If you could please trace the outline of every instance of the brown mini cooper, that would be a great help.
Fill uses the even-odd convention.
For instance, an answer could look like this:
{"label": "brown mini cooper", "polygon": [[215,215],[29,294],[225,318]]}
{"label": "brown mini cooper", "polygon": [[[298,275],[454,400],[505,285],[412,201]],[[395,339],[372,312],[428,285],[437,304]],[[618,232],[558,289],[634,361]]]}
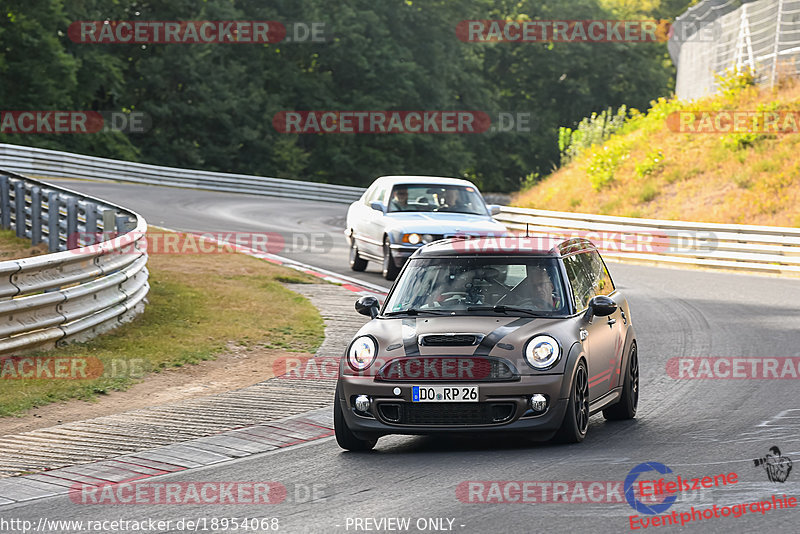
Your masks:
{"label": "brown mini cooper", "polygon": [[587,432],[589,416],[602,410],[606,419],[629,419],[635,417],[639,388],[637,348],[628,302],[616,288],[595,246],[587,239],[554,240],[543,236],[473,239],[449,239],[428,244],[415,252],[403,269],[381,309],[374,297],[361,297],[355,309],[373,318],[355,336],[342,359],[334,406],[335,435],[342,449],[371,450],[380,436],[391,434],[429,434],[445,432],[522,432],[541,439],[556,437],[565,442],[582,442]]}

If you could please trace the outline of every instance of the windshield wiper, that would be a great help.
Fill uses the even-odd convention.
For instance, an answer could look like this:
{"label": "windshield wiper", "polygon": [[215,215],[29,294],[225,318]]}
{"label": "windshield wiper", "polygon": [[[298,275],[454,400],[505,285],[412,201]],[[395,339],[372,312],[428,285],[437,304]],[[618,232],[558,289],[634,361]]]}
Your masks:
{"label": "windshield wiper", "polygon": [[433,315],[451,315],[452,312],[442,310],[424,309],[409,308],[409,309],[397,311],[387,312],[383,314],[384,316],[407,315],[432,314]]}
{"label": "windshield wiper", "polygon": [[530,309],[517,307],[501,305],[497,305],[495,306],[472,306],[467,308],[467,311],[492,311],[498,313],[522,313],[536,317],[547,317]]}

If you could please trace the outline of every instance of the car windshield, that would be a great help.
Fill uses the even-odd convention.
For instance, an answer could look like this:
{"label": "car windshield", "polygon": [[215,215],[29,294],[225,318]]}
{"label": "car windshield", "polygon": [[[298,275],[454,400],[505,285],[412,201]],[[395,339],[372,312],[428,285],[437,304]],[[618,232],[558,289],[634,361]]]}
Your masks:
{"label": "car windshield", "polygon": [[474,187],[466,186],[444,185],[405,184],[407,185],[396,185],[392,190],[389,200],[388,212],[451,212],[481,215],[487,215],[487,209],[481,196]]}
{"label": "car windshield", "polygon": [[563,315],[568,313],[564,287],[556,258],[482,257],[449,257],[445,258],[412,259],[396,285],[384,308],[383,313],[394,315],[406,312],[413,314],[424,312],[449,312],[457,314],[511,314],[523,312],[527,315]]}

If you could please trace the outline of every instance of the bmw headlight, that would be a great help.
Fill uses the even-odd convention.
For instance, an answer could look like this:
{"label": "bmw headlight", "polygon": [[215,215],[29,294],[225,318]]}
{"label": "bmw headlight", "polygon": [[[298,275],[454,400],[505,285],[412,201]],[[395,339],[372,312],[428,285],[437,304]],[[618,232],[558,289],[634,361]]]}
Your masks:
{"label": "bmw headlight", "polygon": [[369,336],[360,336],[352,342],[348,350],[348,363],[353,370],[358,371],[362,371],[368,368],[374,361],[377,355],[377,348],[375,340]]}
{"label": "bmw headlight", "polygon": [[410,244],[414,245],[419,244],[422,240],[421,236],[419,234],[415,233],[412,233],[408,234],[404,234],[402,240],[404,242],[410,243]]}
{"label": "bmw headlight", "polygon": [[527,345],[524,352],[526,362],[532,367],[538,370],[543,370],[551,367],[558,361],[561,351],[559,344],[555,338],[547,335],[537,335],[530,340]]}

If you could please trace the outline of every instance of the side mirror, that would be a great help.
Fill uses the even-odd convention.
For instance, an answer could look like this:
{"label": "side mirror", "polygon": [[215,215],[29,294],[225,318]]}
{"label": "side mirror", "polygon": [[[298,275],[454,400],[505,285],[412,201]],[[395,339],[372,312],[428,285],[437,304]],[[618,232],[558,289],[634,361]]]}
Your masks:
{"label": "side mirror", "polygon": [[379,309],[379,302],[377,298],[373,296],[362,296],[355,302],[355,308],[357,312],[363,315],[370,316],[373,320],[378,315]]}
{"label": "side mirror", "polygon": [[586,314],[590,314],[589,317],[594,316],[602,317],[611,315],[616,311],[617,305],[614,300],[604,295],[600,295],[593,297],[589,303],[589,307]]}
{"label": "side mirror", "polygon": [[501,205],[492,204],[488,206],[489,211],[492,216],[497,215],[499,214],[501,210]]}
{"label": "side mirror", "polygon": [[377,201],[373,201],[369,204],[371,208],[382,213],[384,213],[385,209],[383,204],[381,202]]}

